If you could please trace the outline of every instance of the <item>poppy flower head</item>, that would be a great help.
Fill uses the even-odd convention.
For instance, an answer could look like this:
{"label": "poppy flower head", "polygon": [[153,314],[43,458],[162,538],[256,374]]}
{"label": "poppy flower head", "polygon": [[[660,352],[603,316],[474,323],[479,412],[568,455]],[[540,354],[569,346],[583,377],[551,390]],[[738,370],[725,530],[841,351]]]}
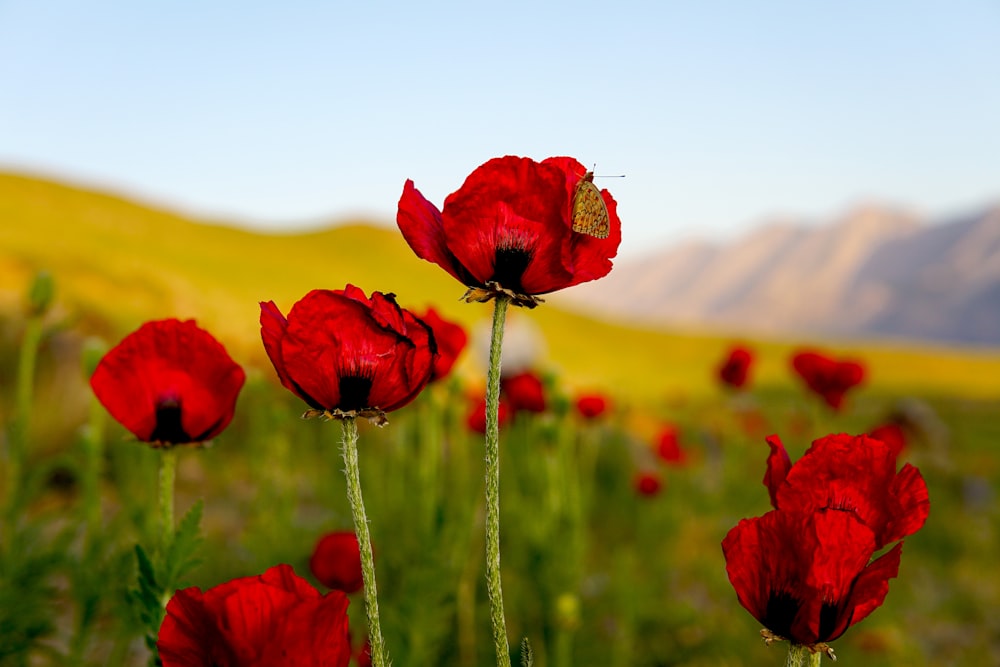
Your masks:
{"label": "poppy flower head", "polygon": [[662,479],[658,472],[645,470],[636,474],[633,480],[633,485],[635,490],[640,496],[647,497],[652,497],[658,495],[662,488]]}
{"label": "poppy flower head", "polygon": [[752,354],[746,347],[736,346],[731,349],[717,371],[719,379],[724,385],[737,389],[743,388],[748,380],[749,371],[753,358]]}
{"label": "poppy flower head", "polygon": [[437,347],[431,328],[413,314],[397,305],[394,295],[373,292],[369,299],[360,288],[349,285],[343,290],[313,290],[293,306],[286,318],[272,302],[261,302],[261,333],[265,349],[283,385],[306,402],[312,408],[306,416],[321,414],[326,417],[363,416],[378,424],[385,424],[384,413],[398,409],[413,400],[430,380],[437,355]]}
{"label": "poppy flower head", "polygon": [[348,595],[361,590],[364,584],[359,545],[356,535],[353,531],[335,531],[322,536],[318,542],[310,558],[309,568],[318,581],[328,588],[342,591]]}
{"label": "poppy flower head", "polygon": [[872,429],[868,434],[874,439],[879,440],[887,444],[895,456],[899,456],[905,448],[907,444],[907,437],[906,432],[900,424],[893,422],[887,422]]}
{"label": "poppy flower head", "polygon": [[668,425],[661,428],[656,440],[656,453],[659,459],[667,465],[678,466],[683,466],[687,461],[687,453],[681,448],[678,430],[674,425]]}
{"label": "poppy flower head", "polygon": [[238,578],[202,592],[196,587],[178,590],[167,604],[165,617],[159,631],[157,648],[164,667],[236,667],[246,665],[268,665],[293,664],[304,667],[347,667],[351,657],[347,610],[349,601],[342,591],[331,591],[323,596],[305,580],[297,576],[289,565],[278,565],[257,576]]}
{"label": "poppy flower head", "polygon": [[888,580],[897,576],[901,544],[871,562],[876,549],[874,533],[852,513],[825,510],[803,511],[782,509],[770,511],[761,517],[741,520],[726,536],[722,543],[728,575],[741,605],[773,634],[799,644],[828,650],[824,643],[838,638],[852,625],[860,621],[882,604],[888,591]]}
{"label": "poppy flower head", "polygon": [[816,440],[801,458],[788,469],[784,479],[773,488],[772,497],[776,508],[806,511],[837,510],[852,513],[872,531],[878,549],[915,532],[923,526],[929,514],[929,496],[926,484],[918,469],[907,463],[897,472],[896,454],[888,444],[865,435],[857,436],[834,434]]}
{"label": "poppy flower head", "polygon": [[848,391],[864,381],[865,370],[860,362],[849,360],[836,360],[816,352],[804,351],[794,355],[792,359],[793,368],[811,390],[819,396],[834,410],[839,410],[842,406],[845,395]]}
{"label": "poppy flower head", "polygon": [[578,412],[584,419],[591,420],[597,419],[604,414],[610,409],[610,401],[605,395],[597,393],[579,394],[575,402],[575,406]]}
{"label": "poppy flower head", "polygon": [[461,325],[442,318],[434,308],[428,308],[426,312],[420,319],[432,329],[437,348],[438,354],[435,360],[431,381],[435,381],[447,376],[453,367],[457,359],[468,343],[468,334]]}
{"label": "poppy flower head", "polygon": [[516,413],[523,412],[540,413],[545,412],[547,406],[544,385],[540,377],[534,373],[529,371],[501,378],[501,391],[511,409]]}
{"label": "poppy flower head", "polygon": [[436,263],[469,288],[465,295],[466,301],[487,301],[503,293],[515,304],[532,308],[541,300],[537,296],[605,276],[610,270],[622,237],[614,198],[605,190],[600,193],[608,212],[609,228],[606,239],[573,231],[573,201],[577,186],[588,171],[576,160],[566,157],[550,158],[538,163],[528,158],[508,156],[492,159],[474,170],[457,191],[446,197],[442,211],[432,204],[407,179],[398,207],[397,224],[412,249],[420,258]]}
{"label": "poppy flower head", "polygon": [[140,440],[158,447],[207,441],[221,433],[232,420],[238,395],[245,380],[245,372],[230,357],[221,344],[192,320],[167,319],[145,323],[102,357],[90,379],[91,386],[96,396],[112,416]]}
{"label": "poppy flower head", "polygon": [[[478,398],[473,401],[466,420],[466,424],[470,431],[480,434],[486,434],[486,402],[485,398]],[[498,426],[501,427],[510,420],[512,411],[505,400],[501,400],[498,405]]]}

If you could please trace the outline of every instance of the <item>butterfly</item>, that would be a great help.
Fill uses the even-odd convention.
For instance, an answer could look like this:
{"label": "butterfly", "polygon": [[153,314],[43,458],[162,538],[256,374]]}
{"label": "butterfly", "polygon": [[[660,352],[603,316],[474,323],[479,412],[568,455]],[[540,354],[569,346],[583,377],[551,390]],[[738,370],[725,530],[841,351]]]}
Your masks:
{"label": "butterfly", "polygon": [[572,229],[577,232],[586,234],[599,239],[608,238],[610,231],[610,222],[607,207],[599,190],[593,183],[594,173],[588,170],[576,186],[573,198],[572,213]]}

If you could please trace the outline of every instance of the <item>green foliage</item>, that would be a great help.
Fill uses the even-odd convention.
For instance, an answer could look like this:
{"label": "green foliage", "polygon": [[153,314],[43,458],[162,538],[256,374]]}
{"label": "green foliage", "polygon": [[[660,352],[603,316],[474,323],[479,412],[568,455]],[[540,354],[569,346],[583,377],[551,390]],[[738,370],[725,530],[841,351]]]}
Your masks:
{"label": "green foliage", "polygon": [[199,533],[203,505],[199,500],[183,517],[165,551],[161,550],[156,558],[151,558],[143,547],[137,544],[135,548],[138,587],[130,591],[129,596],[136,614],[147,631],[145,641],[152,654],[150,665],[160,664],[156,652],[156,642],[159,629],[165,615],[165,606],[183,578],[200,563],[199,549],[203,541]]}
{"label": "green foliage", "polygon": [[[786,365],[795,342],[760,342],[751,392],[724,398],[713,385],[712,371],[728,342],[724,338],[648,331],[580,317],[547,304],[530,313],[550,341],[554,411],[519,418],[500,433],[504,594],[511,637],[531,637],[519,656],[536,666],[779,665],[785,649],[761,645],[756,622],[740,607],[727,579],[719,541],[739,519],[767,511],[764,434],[780,433],[794,458],[817,436],[832,432],[863,433],[896,412],[913,417],[906,459],[919,466],[930,487],[932,510],[927,527],[906,540],[901,567],[885,605],[835,643],[842,663],[855,666],[977,664],[995,652],[1000,592],[995,562],[1000,553],[1000,457],[1000,357],[994,352],[874,345],[831,348],[864,358],[873,378],[841,414],[827,413],[799,390]],[[152,648],[167,598],[179,585],[209,587],[286,562],[307,577],[309,553],[324,531],[351,528],[338,449],[338,425],[298,419],[304,406],[276,383],[260,352],[255,302],[272,298],[285,308],[311,288],[355,282],[367,289],[398,291],[403,305],[430,303],[467,324],[488,316],[488,308],[456,303],[462,289],[437,269],[415,259],[394,232],[356,225],[312,234],[264,236],[204,225],[108,197],[11,175],[0,179],[0,239],[0,279],[24,286],[37,269],[50,266],[61,287],[57,306],[75,318],[72,334],[102,333],[111,342],[147,318],[194,316],[226,342],[251,372],[232,424],[210,449],[182,452],[177,471],[177,507],[188,508],[164,551],[131,546],[156,544],[156,452],[133,441],[114,423],[105,431],[88,411],[93,401],[74,361],[71,382],[54,352],[82,339],[64,331],[57,345],[41,347],[24,460],[25,482],[10,523],[19,527],[0,536],[0,664],[138,666],[151,657],[132,640],[144,634]],[[464,427],[469,394],[482,395],[481,376],[466,353],[465,366],[475,383],[433,386],[380,430],[361,424],[359,460],[374,546],[384,633],[396,665],[491,665],[494,661],[483,571],[483,438]],[[16,306],[0,303],[0,371],[15,376],[23,323],[20,297]],[[607,388],[619,409],[606,419],[583,424],[567,408],[573,387]],[[664,468],[649,447],[661,422],[676,423],[691,461],[683,468]],[[659,470],[665,483],[659,496],[639,497],[632,488],[633,475],[641,469]],[[1,383],[0,415],[9,427],[16,405],[15,388]],[[363,604],[357,596],[349,609],[356,643],[365,636]],[[86,493],[51,482],[58,467],[68,467]],[[76,429],[88,424],[87,455],[76,452]]]}

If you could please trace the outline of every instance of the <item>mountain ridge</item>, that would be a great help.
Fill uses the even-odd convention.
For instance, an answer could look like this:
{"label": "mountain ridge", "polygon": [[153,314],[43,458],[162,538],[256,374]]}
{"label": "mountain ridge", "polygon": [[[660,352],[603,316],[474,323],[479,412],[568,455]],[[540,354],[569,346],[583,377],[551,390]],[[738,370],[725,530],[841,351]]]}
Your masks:
{"label": "mountain ridge", "polygon": [[[260,342],[258,302],[272,300],[284,311],[313,288],[343,288],[348,281],[367,291],[397,292],[400,304],[419,313],[428,306],[473,330],[490,321],[491,304],[467,304],[459,300],[466,289],[438,267],[416,257],[396,229],[363,221],[304,233],[266,234],[153,208],[122,196],[0,171],[0,333],[15,333],[25,291],[35,271],[46,270],[54,275],[59,316],[78,332],[115,341],[147,320],[167,317],[194,318],[223,342],[239,362],[263,377],[274,377]],[[622,400],[659,401],[667,393],[691,396],[718,392],[713,370],[734,340],[730,334],[701,329],[640,326],[566,309],[564,299],[587,284],[546,296],[546,304],[529,312],[513,308],[507,322],[527,321],[541,332],[547,348],[541,367],[561,374],[569,386],[612,389]],[[871,391],[908,391],[973,396],[995,396],[1000,389],[1000,350],[965,350],[937,344],[873,344],[864,340],[840,341],[822,337],[778,336],[749,340],[757,354],[753,381],[761,386],[788,386],[794,382],[788,367],[789,354],[803,345],[823,347],[832,353],[864,357],[871,368]],[[462,360],[469,377],[481,381],[476,352],[470,348]],[[941,371],[932,377],[920,370],[929,362]],[[624,261],[617,258],[615,269],[594,286],[614,276]]]}
{"label": "mountain ridge", "polygon": [[623,261],[606,280],[588,285],[558,300],[564,306],[650,325],[695,326],[770,335],[782,333],[861,338],[883,337],[967,344],[1000,345],[1000,203],[970,213],[941,220],[925,220],[901,208],[867,203],[817,225],[781,223],[763,226],[729,242],[688,241],[630,261]]}

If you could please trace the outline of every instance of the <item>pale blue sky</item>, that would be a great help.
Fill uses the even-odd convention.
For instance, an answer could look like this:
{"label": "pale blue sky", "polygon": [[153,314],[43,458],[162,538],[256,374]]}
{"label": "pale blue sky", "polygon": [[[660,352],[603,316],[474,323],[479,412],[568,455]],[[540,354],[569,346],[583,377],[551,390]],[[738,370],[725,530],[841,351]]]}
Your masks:
{"label": "pale blue sky", "polygon": [[628,175],[601,183],[619,199],[625,256],[687,236],[731,236],[776,213],[826,219],[862,199],[901,203],[931,215],[960,213],[1000,199],[1000,1],[841,0],[837,1],[563,2],[249,2],[0,0],[0,168],[20,168],[112,188],[181,210],[259,225],[304,225],[363,213],[391,222],[406,177],[439,206],[473,168],[495,155],[571,155],[602,172]]}

